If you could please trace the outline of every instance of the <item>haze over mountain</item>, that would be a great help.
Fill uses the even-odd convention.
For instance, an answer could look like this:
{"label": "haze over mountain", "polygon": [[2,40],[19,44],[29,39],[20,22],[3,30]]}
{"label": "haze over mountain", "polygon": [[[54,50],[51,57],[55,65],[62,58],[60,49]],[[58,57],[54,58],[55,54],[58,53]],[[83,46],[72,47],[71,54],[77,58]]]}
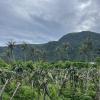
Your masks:
{"label": "haze over mountain", "polygon": [[[50,61],[64,60],[68,60],[68,59],[72,60],[76,60],[80,59],[80,51],[79,49],[86,40],[86,38],[90,38],[92,42],[92,47],[91,52],[92,50],[92,56],[93,58],[97,57],[98,50],[100,49],[100,34],[98,33],[87,31],[81,31],[83,32],[78,32],[70,33],[66,35],[65,35],[57,41],[53,41],[43,44],[27,44],[26,54],[27,56],[27,60],[31,60],[38,57],[43,60],[45,55],[45,60]],[[20,44],[21,45],[16,45],[14,49],[14,54],[16,59],[19,60],[17,59],[22,59],[24,58],[22,49],[21,48],[22,45]],[[1,47],[0,50],[0,54],[2,58],[5,58],[6,57],[5,53],[7,49],[7,47]],[[33,48],[38,50],[38,51],[37,55],[35,52],[33,59],[31,56],[31,49]],[[63,51],[64,45],[62,44],[68,44],[70,45],[68,51]],[[43,52],[42,53],[41,55],[39,51]],[[82,57],[81,55],[82,59],[84,59],[83,55]],[[68,53],[68,57],[67,55]]]}

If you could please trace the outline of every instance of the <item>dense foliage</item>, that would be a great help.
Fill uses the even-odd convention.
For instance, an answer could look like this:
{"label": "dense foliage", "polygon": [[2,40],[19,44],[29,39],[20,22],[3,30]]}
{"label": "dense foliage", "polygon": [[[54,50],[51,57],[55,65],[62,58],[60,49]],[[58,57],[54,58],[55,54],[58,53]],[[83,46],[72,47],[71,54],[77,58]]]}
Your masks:
{"label": "dense foliage", "polygon": [[0,64],[0,100],[53,100],[100,100],[100,49],[100,45],[98,41],[100,40],[100,35],[92,32],[81,32],[82,34],[78,33],[77,35],[75,34],[69,34],[63,37],[58,41],[54,42],[50,42],[46,44],[34,45],[30,45],[24,42],[22,45],[16,45],[16,41],[10,41],[7,43],[7,47],[5,47],[1,50],[0,48],[1,55]]}
{"label": "dense foliage", "polygon": [[100,100],[98,99],[99,77],[99,57],[96,64],[92,64],[83,62],[79,62],[61,61],[53,63],[50,63],[42,61],[37,62],[33,63],[32,61],[24,62],[20,61],[9,64],[6,63],[2,60],[0,60],[0,89],[2,92],[0,93],[1,97],[4,100]]}
{"label": "dense foliage", "polygon": [[[86,59],[90,61],[95,59],[96,57],[100,56],[100,34],[94,33],[96,32],[82,31],[84,32],[71,33],[64,36],[60,39],[57,41],[53,41],[43,44],[29,44],[25,43],[25,42],[20,45],[15,45],[15,43],[14,41],[10,41],[7,45],[9,46],[7,47],[0,47],[0,57],[1,57],[7,61],[9,61],[9,59],[14,58],[14,56],[8,54],[13,54],[15,55],[15,59],[18,60],[24,60],[22,61],[29,60],[38,61],[39,59],[46,60],[49,62],[52,62],[62,60],[66,60],[81,61],[85,61]],[[13,46],[14,45],[16,46]]]}

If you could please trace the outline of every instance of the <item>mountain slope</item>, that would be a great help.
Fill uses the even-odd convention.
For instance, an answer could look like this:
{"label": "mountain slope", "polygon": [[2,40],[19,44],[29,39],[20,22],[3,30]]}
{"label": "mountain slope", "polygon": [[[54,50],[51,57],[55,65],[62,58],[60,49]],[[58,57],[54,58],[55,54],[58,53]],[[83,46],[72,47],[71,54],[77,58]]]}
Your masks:
{"label": "mountain slope", "polygon": [[[53,41],[43,44],[30,44],[29,43],[28,48],[35,48],[41,51],[44,51],[45,53],[45,54],[44,56],[43,53],[41,57],[41,54],[38,53],[38,55],[35,55],[34,58],[37,58],[37,56],[40,56],[41,59],[43,59],[45,55],[45,57],[45,59],[48,61],[54,61],[62,59],[62,60],[66,59],[67,61],[69,55],[69,59],[74,60],[79,60],[80,58],[79,51],[79,47],[81,47],[81,46],[88,36],[89,37],[90,37],[93,44],[93,51],[92,49],[93,53],[92,51],[93,55],[92,53],[93,57],[95,54],[95,57],[98,56],[97,53],[98,48],[100,48],[100,34],[98,33],[87,31],[81,31],[83,32],[70,33],[64,36],[57,41]],[[21,48],[21,45],[16,45],[15,50],[14,48],[14,52],[16,59],[21,59],[25,58],[23,56],[23,52]],[[61,48],[63,51],[63,47],[62,45],[64,44],[68,43],[69,43],[70,46],[69,51],[63,52],[62,53]],[[4,54],[3,52],[6,51],[7,48],[0,47],[0,54],[3,58]],[[30,49],[27,49],[27,60],[28,60],[32,59],[30,52],[31,52]],[[58,49],[56,48],[60,48],[60,52]],[[69,53],[68,57],[67,54],[67,53]]]}

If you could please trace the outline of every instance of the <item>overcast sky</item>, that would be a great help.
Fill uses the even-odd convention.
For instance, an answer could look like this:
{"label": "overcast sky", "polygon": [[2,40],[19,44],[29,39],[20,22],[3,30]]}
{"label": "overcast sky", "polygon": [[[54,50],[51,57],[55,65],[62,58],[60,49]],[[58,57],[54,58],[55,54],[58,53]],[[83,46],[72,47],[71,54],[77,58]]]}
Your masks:
{"label": "overcast sky", "polygon": [[0,0],[0,45],[2,45],[6,44],[6,42],[13,39],[14,40],[18,43],[19,43],[22,41],[26,41],[30,43],[44,43],[50,41],[57,40],[62,36],[70,32],[83,31],[91,30],[90,31],[100,32],[100,0]]}

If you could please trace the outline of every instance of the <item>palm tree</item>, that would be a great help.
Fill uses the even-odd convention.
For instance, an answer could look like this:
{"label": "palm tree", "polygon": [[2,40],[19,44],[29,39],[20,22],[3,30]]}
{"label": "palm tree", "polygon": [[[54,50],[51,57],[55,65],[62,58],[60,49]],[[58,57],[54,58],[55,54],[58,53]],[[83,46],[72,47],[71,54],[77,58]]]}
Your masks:
{"label": "palm tree", "polygon": [[10,57],[10,51],[8,50],[6,50],[5,55],[7,58],[7,60],[10,64],[10,59],[9,61]]}
{"label": "palm tree", "polygon": [[36,49],[35,54],[38,62],[39,61],[41,60],[42,51],[38,49]]}
{"label": "palm tree", "polygon": [[31,49],[31,54],[30,52],[32,60],[35,61],[35,48],[33,47],[29,48]]}
{"label": "palm tree", "polygon": [[27,53],[26,55],[27,51],[28,45],[26,42],[23,42],[21,46],[22,52],[23,50],[24,58],[25,63],[27,59]]}
{"label": "palm tree", "polygon": [[46,58],[46,52],[37,48],[31,47],[30,50],[31,57],[33,61],[38,61],[47,59]]}
{"label": "palm tree", "polygon": [[15,61],[14,52],[13,52],[15,47],[15,43],[17,42],[11,40],[10,42],[9,40],[7,44],[10,55],[11,61]]}

